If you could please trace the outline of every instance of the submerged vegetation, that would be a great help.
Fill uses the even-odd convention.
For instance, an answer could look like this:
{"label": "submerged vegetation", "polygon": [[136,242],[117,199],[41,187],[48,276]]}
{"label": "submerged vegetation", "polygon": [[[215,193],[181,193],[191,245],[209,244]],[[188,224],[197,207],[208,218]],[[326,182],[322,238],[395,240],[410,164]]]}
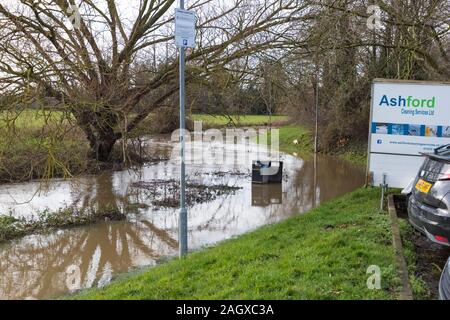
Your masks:
{"label": "submerged vegetation", "polygon": [[10,240],[32,234],[50,231],[52,230],[80,226],[87,225],[102,221],[113,221],[124,220],[126,217],[117,206],[109,206],[101,209],[85,208],[87,209],[65,208],[61,209],[56,212],[45,211],[38,214],[36,218],[29,220],[22,218],[17,218],[12,216],[0,215],[0,242]]}
{"label": "submerged vegetation", "polygon": [[[130,187],[144,190],[146,195],[155,207],[172,208],[180,207],[180,186],[179,181],[171,180],[153,180],[148,182],[137,182],[132,184]],[[238,190],[243,189],[240,187],[225,185],[207,185],[188,182],[186,185],[186,206],[192,206],[196,204],[207,202],[215,200],[217,197],[229,194],[233,194]]]}

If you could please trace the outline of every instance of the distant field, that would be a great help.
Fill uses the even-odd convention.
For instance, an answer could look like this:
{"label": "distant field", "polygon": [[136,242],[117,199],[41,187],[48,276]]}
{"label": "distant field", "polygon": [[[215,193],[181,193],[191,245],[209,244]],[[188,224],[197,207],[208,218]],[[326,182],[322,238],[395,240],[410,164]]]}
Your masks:
{"label": "distant field", "polygon": [[[251,126],[264,125],[269,123],[270,117],[266,115],[233,115],[228,117],[221,115],[214,115],[196,114],[192,116],[192,120],[197,121],[202,121],[206,124],[212,126],[225,126],[233,122],[237,125],[242,126]],[[272,123],[279,122],[277,123],[289,121],[289,116],[281,116],[277,115],[271,117]]]}
{"label": "distant field", "polygon": [[[41,128],[47,124],[56,122],[67,121],[71,116],[60,111],[34,110],[25,110],[20,112],[0,112],[0,128],[4,127],[9,123],[11,126],[13,123],[16,128],[20,128],[37,129]],[[202,121],[206,124],[212,126],[225,126],[234,123],[239,126],[255,126],[268,124],[270,120],[274,123],[282,123],[288,121],[290,117],[278,115],[270,117],[266,115],[233,115],[229,117],[221,115],[214,115],[196,114],[192,116],[192,120],[197,121]]]}
{"label": "distant field", "polygon": [[[16,128],[20,128],[37,129],[41,128],[47,124],[56,122],[67,121],[71,116],[60,111],[36,110],[25,110],[18,112],[0,112],[0,128],[4,127],[9,123],[11,126],[13,123]],[[237,125],[242,126],[250,126],[265,125],[269,123],[270,117],[266,115],[233,115],[229,117],[221,115],[212,115],[196,114],[192,116],[192,120],[197,121],[202,121],[208,125],[225,126],[233,122]],[[271,117],[272,123],[281,123],[289,120],[289,116],[283,116],[277,115]]]}
{"label": "distant field", "polygon": [[60,111],[36,110],[24,110],[19,112],[12,112],[6,111],[0,112],[0,128],[5,128],[8,124],[13,127],[21,129],[39,129],[43,127],[47,124],[56,123],[60,123],[67,120],[70,116]]}

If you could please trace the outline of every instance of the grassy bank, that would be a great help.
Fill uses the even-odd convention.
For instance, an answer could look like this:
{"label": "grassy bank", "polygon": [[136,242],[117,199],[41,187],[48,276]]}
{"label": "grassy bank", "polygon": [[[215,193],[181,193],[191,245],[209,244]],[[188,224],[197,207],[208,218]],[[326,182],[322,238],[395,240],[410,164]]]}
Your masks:
{"label": "grassy bank", "polygon": [[117,207],[112,207],[99,209],[91,208],[82,209],[68,208],[63,208],[56,212],[51,212],[45,211],[38,214],[36,218],[31,220],[15,218],[11,216],[0,216],[0,243],[6,241],[32,234],[46,232],[58,229],[87,225],[103,221],[113,221],[122,220],[126,218]]}
{"label": "grassy bank", "polygon": [[[305,127],[298,125],[288,125],[279,127],[280,143],[280,150],[287,153],[296,154],[303,156],[307,156],[314,151],[314,137],[310,130]],[[353,144],[351,145],[347,145],[327,153],[333,155],[337,156],[360,166],[365,166],[367,162],[367,155],[366,146],[361,144]]]}
{"label": "grassy bank", "polygon": [[[279,129],[280,139],[280,150],[287,153],[307,156],[314,151],[314,136],[310,129],[301,125],[289,124],[290,120],[288,116],[272,116],[272,124]],[[193,121],[203,121],[206,127],[223,127],[228,125],[245,126],[267,126],[269,122],[269,117],[264,115],[229,116],[231,117],[216,115],[209,115],[197,114],[192,116]],[[365,144],[359,143],[348,143],[344,145],[337,147],[333,150],[326,153],[334,155],[361,166],[365,166],[367,162],[367,149]]]}
{"label": "grassy bank", "polygon": [[[164,264],[133,275],[123,276],[105,288],[89,290],[74,297],[78,299],[396,299],[399,282],[396,272],[388,214],[378,212],[379,194],[378,189],[362,189],[321,206],[304,215],[295,217],[278,224],[264,227],[258,230],[224,242],[214,247],[193,253],[183,260],[174,259]],[[382,290],[368,290],[366,269],[372,265],[380,266],[382,273]]]}
{"label": "grassy bank", "polygon": [[310,132],[307,128],[301,126],[295,125],[289,125],[287,126],[283,126],[279,128],[280,150],[287,153],[302,155],[306,155],[311,154],[314,150],[314,143],[313,138]]}

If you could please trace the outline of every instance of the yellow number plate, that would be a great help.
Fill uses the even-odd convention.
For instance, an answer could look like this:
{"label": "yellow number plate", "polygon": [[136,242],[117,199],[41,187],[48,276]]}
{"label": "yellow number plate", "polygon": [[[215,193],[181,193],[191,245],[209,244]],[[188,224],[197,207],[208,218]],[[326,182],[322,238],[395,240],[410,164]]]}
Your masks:
{"label": "yellow number plate", "polygon": [[416,189],[424,193],[428,193],[432,187],[433,186],[432,184],[425,181],[421,179],[420,179],[416,185]]}

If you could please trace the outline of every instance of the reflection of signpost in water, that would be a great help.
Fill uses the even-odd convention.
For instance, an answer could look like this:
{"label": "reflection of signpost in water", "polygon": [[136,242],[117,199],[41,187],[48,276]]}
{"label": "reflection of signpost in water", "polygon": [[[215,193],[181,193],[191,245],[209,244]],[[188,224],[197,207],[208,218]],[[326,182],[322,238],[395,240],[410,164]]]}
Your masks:
{"label": "reflection of signpost in water", "polygon": [[186,255],[188,250],[187,241],[187,211],[185,203],[185,189],[186,185],[185,180],[185,142],[184,138],[185,130],[185,56],[186,52],[185,49],[189,47],[194,47],[195,43],[195,13],[185,10],[184,9],[184,0],[180,0],[180,8],[176,9],[175,18],[175,42],[180,52],[180,63],[179,68],[180,86],[179,90],[180,102],[180,154],[181,158],[180,179],[180,205],[179,228],[179,253],[180,257]]}

